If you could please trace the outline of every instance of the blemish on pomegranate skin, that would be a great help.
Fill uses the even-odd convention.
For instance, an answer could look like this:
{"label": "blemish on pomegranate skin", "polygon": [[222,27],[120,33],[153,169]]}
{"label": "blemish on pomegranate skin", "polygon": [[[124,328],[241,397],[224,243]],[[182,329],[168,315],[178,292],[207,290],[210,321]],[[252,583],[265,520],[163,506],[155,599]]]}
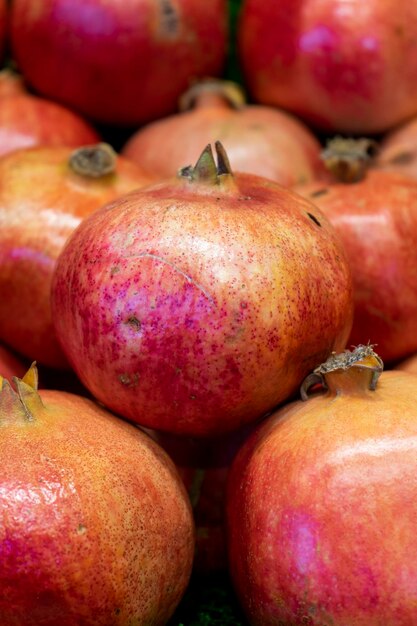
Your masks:
{"label": "blemish on pomegranate skin", "polygon": [[127,318],[124,323],[129,326],[134,330],[138,332],[140,331],[142,326],[140,321],[136,316],[132,315]]}
{"label": "blemish on pomegranate skin", "polygon": [[180,21],[178,13],[176,9],[170,0],[159,0],[160,10],[160,33],[163,37],[170,38],[176,38],[179,32],[180,26]]}
{"label": "blemish on pomegranate skin", "polygon": [[119,381],[125,386],[130,387],[136,387],[139,381],[139,374],[136,373],[132,375],[125,373],[120,375],[119,376]]}

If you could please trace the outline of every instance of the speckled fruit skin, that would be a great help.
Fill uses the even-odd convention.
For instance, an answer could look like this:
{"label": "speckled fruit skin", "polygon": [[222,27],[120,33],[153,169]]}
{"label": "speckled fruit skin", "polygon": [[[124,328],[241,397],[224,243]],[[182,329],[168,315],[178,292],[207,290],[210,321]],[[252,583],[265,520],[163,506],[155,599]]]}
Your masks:
{"label": "speckled fruit skin", "polygon": [[317,179],[323,172],[323,165],[320,159],[321,146],[314,134],[300,121],[286,112],[275,108],[247,104],[235,109],[221,93],[221,82],[217,92],[202,94],[196,98],[195,106],[191,109],[156,121],[141,128],[129,138],[121,153],[138,163],[148,171],[160,177],[174,176],[182,165],[196,162],[203,145],[218,140],[223,143],[235,170],[264,176],[287,187]]}
{"label": "speckled fruit skin", "polygon": [[226,56],[228,19],[226,0],[212,0],[205,2],[190,0],[75,0],[64,0],[15,0],[11,7],[10,31],[13,56],[30,84],[40,93],[62,103],[96,121],[131,127],[176,111],[178,98],[195,78],[207,76],[218,76],[222,71]]}
{"label": "speckled fruit skin", "polygon": [[83,222],[73,235],[58,259],[51,292],[55,328],[65,354],[82,382],[94,396],[116,412],[149,428],[193,436],[217,436],[255,420],[290,395],[303,377],[322,357],[345,343],[351,326],[351,274],[343,250],[330,224],[313,205],[275,183],[249,174],[236,174],[217,184],[205,184],[183,178],[171,179],[134,192],[107,205]]}
{"label": "speckled fruit skin", "polygon": [[96,143],[100,140],[100,136],[93,126],[68,108],[43,98],[37,97],[28,93],[21,93],[2,98],[0,106],[0,156],[14,150],[40,145],[65,146],[74,147]]}
{"label": "speckled fruit skin", "polygon": [[357,133],[383,132],[417,113],[417,51],[414,40],[414,34],[417,24],[417,7],[415,3],[393,0],[294,0],[288,2],[244,0],[239,27],[239,48],[246,81],[254,98],[264,104],[279,106],[289,110],[322,129],[340,132]]}
{"label": "speckled fruit skin", "polygon": [[50,287],[55,261],[70,234],[83,218],[110,200],[150,181],[137,165],[121,157],[117,157],[116,172],[101,179],[87,179],[71,171],[67,164],[72,148],[56,147],[39,147],[12,152],[2,158],[0,166],[0,339],[28,358],[55,367],[69,367],[55,337],[50,310]]}
{"label": "speckled fruit skin", "polygon": [[394,173],[369,170],[362,181],[350,183],[313,184],[297,187],[297,191],[315,203],[326,215],[336,229],[344,245],[352,269],[355,305],[353,326],[348,345],[371,342],[377,345],[378,352],[386,363],[404,358],[417,350],[416,318],[417,314],[417,247],[415,243],[417,232],[417,215],[415,211],[417,200],[417,182],[409,177]]}
{"label": "speckled fruit skin", "polygon": [[32,421],[17,413],[1,414],[0,457],[2,461],[0,484],[0,621],[3,626],[79,626],[163,626],[175,609],[188,583],[193,558],[194,530],[188,497],[172,462],[162,449],[137,428],[113,416],[89,400],[63,392],[45,390],[40,392],[44,407],[38,408]]}
{"label": "speckled fruit skin", "polygon": [[0,345],[0,376],[11,380],[13,376],[23,376],[27,368],[26,367],[19,358],[3,345]]}
{"label": "speckled fruit skin", "polygon": [[417,548],[415,538],[417,511],[417,443],[416,378],[410,374],[387,371],[381,375],[376,391],[322,396],[289,404],[266,421],[238,453],[229,475],[227,503],[229,558],[234,584],[252,626],[411,626],[417,623]]}

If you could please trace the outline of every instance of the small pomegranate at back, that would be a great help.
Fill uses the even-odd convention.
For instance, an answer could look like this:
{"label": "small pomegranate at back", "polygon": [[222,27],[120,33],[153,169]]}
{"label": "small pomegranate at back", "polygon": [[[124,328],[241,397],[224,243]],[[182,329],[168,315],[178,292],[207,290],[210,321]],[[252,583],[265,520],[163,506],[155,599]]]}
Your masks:
{"label": "small pomegranate at back", "polygon": [[309,202],[272,181],[249,174],[232,173],[223,147],[217,142],[218,166],[208,145],[194,167],[184,167],[179,176],[132,193],[110,203],[83,221],[68,241],[57,262],[52,289],[52,309],[57,336],[74,370],[91,393],[114,411],[149,428],[193,436],[213,436],[232,431],[255,420],[293,393],[311,363],[344,345],[351,327],[351,276],[341,243],[326,218]]}
{"label": "small pomegranate at back", "polygon": [[203,145],[220,140],[223,144],[236,171],[253,173],[273,180],[286,186],[314,180],[322,174],[324,169],[320,157],[321,146],[318,140],[303,123],[291,115],[275,108],[246,104],[244,93],[236,83],[217,80],[207,80],[194,84],[180,99],[181,112],[143,127],[131,136],[121,153],[134,160],[151,173],[160,177],[173,176],[184,163],[192,163],[196,161]]}
{"label": "small pomegranate at back", "polygon": [[110,200],[150,181],[137,165],[119,156],[107,145],[99,144],[74,150],[68,147],[40,147],[15,151],[0,159],[0,339],[28,358],[55,367],[68,367],[67,362],[55,338],[50,309],[50,285],[56,259],[68,237],[81,220]]}
{"label": "small pomegranate at back", "polygon": [[33,366],[21,381],[16,378],[17,393],[7,381],[0,378],[0,458],[4,460],[0,480],[0,613],[2,626],[123,626],[128,624],[164,626],[174,611],[187,586],[191,571],[194,547],[194,526],[188,498],[174,465],[166,453],[142,431],[107,412],[92,401],[73,394],[48,390],[37,391],[36,370]]}

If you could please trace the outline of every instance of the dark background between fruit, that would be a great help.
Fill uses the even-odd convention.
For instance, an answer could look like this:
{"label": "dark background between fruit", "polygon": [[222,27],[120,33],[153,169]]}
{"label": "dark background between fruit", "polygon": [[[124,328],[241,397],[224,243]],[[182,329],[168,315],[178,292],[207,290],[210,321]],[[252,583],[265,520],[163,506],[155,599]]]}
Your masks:
{"label": "dark background between fruit", "polygon": [[[228,575],[224,572],[213,574],[209,576],[201,576],[193,575],[188,589],[168,626],[246,626],[247,622],[244,617],[234,594]],[[241,4],[241,0],[229,0],[230,29],[228,58],[225,70],[225,77],[242,84],[242,78],[236,54],[235,43],[236,25]],[[119,135],[111,129],[102,129],[107,133],[108,141],[113,141],[116,148],[119,140]]]}

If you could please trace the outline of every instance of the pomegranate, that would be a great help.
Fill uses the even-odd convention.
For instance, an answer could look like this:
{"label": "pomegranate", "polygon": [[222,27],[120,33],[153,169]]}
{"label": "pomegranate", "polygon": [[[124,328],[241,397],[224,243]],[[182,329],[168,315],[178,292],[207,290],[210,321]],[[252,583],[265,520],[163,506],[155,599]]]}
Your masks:
{"label": "pomegranate", "polygon": [[13,353],[9,349],[2,345],[0,345],[0,376],[4,378],[10,379],[14,376],[22,377],[25,374],[26,368],[22,361]]}
{"label": "pomegranate", "polygon": [[417,113],[417,50],[415,46],[414,35],[417,18],[417,4],[392,0],[295,0],[287,2],[244,0],[238,28],[240,57],[246,82],[254,99],[264,104],[277,106],[289,110],[319,128],[334,132],[367,133],[383,132]]}
{"label": "pomegranate", "polygon": [[[302,400],[289,403],[261,424],[239,451],[230,469],[227,498],[229,562],[234,585],[251,626],[301,625],[318,626],[410,626],[417,623],[417,549],[415,538],[417,511],[417,424],[415,407],[416,377],[403,372],[386,371],[379,377],[383,363],[370,346],[359,346],[350,352],[334,355],[302,383]],[[309,395],[308,390],[321,381],[326,392]]]}
{"label": "pomegranate", "polygon": [[[417,314],[417,248],[415,244],[417,233],[417,215],[415,211],[417,200],[417,181],[404,175],[370,168],[366,170],[367,160],[358,161],[355,141],[338,139],[325,150],[325,158],[335,174],[330,184],[314,183],[297,187],[297,191],[316,204],[326,215],[336,229],[344,245],[352,269],[355,305],[353,326],[348,345],[371,342],[377,345],[379,354],[388,363],[403,358],[417,350],[417,334],[415,330],[415,321]],[[337,182],[337,176],[342,176],[344,180]]]}
{"label": "pomegranate", "polygon": [[13,0],[10,21],[12,53],[26,79],[38,92],[71,108],[96,121],[124,126],[136,125],[164,116],[176,110],[178,98],[192,80],[206,75],[215,76],[221,73],[225,61],[228,25],[226,0],[213,0],[206,2],[191,0],[133,0],[122,2],[118,0],[45,0],[39,0],[34,9],[33,0]]}
{"label": "pomegranate", "polygon": [[16,393],[4,379],[0,391],[1,457],[8,460],[3,465],[0,482],[0,583],[2,591],[0,599],[0,621],[3,626],[88,626],[165,625],[181,598],[189,581],[194,549],[194,528],[188,497],[172,462],[164,451],[140,430],[114,416],[88,399],[58,391],[36,390],[36,368],[32,367],[22,380],[16,380]]}
{"label": "pomegranate", "polygon": [[7,95],[6,90],[17,91],[20,87],[6,79],[2,85],[0,82],[0,156],[14,150],[40,145],[76,147],[98,142],[101,138],[93,126],[67,108],[48,100],[24,92]]}
{"label": "pomegranate", "polygon": [[248,172],[270,178],[286,186],[313,180],[322,174],[323,166],[320,157],[321,145],[311,131],[301,122],[289,114],[274,108],[245,104],[245,96],[238,84],[229,81],[208,80],[197,83],[184,93],[180,102],[181,112],[143,127],[131,136],[121,151],[126,156],[137,162],[147,170],[161,177],[173,176],[184,163],[195,162],[203,145],[219,139],[224,145],[236,171]]}
{"label": "pomegranate", "polygon": [[94,396],[117,413],[144,426],[158,430],[192,436],[218,436],[253,421],[293,393],[306,372],[318,358],[345,344],[351,325],[351,277],[343,249],[330,224],[312,204],[274,182],[249,174],[232,174],[226,153],[217,141],[218,167],[208,144],[194,167],[184,167],[179,176],[122,197],[91,215],[74,232],[57,261],[52,290],[52,306],[56,332],[63,349],[77,375]]}
{"label": "pomegranate", "polygon": [[15,151],[0,159],[0,339],[28,358],[55,367],[68,367],[67,362],[55,338],[50,309],[50,285],[55,261],[68,236],[84,217],[100,207],[106,202],[149,181],[138,166],[119,156],[106,144],[91,145],[73,151],[70,147],[40,147]]}
{"label": "pomegranate", "polygon": [[375,160],[375,166],[381,169],[386,170],[399,172],[417,179],[417,150],[416,146],[417,138],[417,116],[413,119],[390,131],[381,140]]}

